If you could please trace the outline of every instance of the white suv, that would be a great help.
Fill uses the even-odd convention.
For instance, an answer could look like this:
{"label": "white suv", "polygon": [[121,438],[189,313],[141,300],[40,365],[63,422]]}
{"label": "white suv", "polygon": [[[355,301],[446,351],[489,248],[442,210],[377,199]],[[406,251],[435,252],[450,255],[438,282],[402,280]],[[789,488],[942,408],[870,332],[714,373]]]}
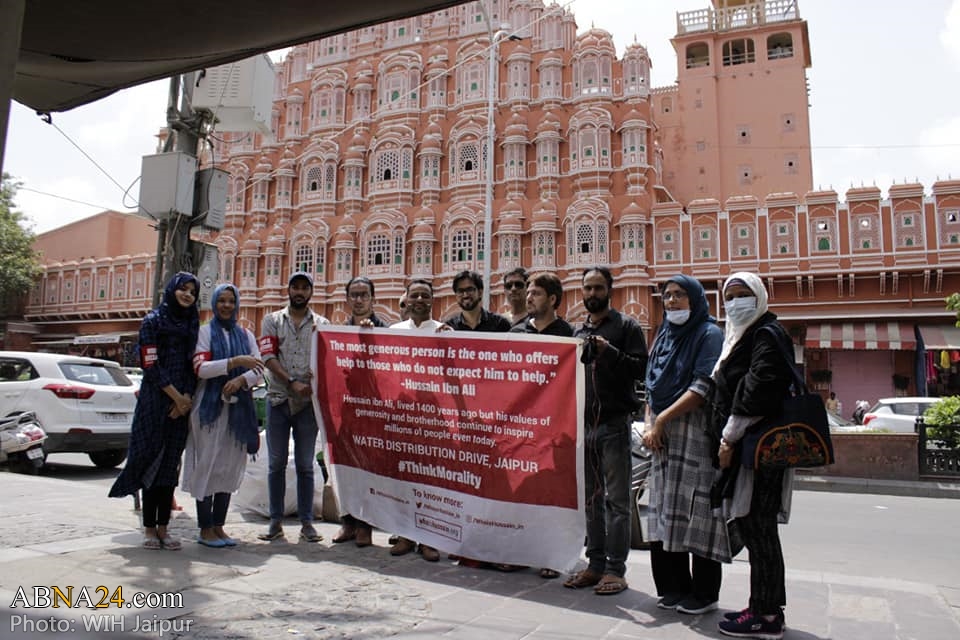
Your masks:
{"label": "white suv", "polygon": [[65,452],[86,452],[94,464],[102,468],[114,467],[125,459],[138,388],[115,362],[85,357],[46,353],[0,351],[0,417],[24,411],[34,411],[48,437],[44,445],[44,453]]}
{"label": "white suv", "polygon": [[916,420],[929,407],[940,400],[940,398],[925,397],[896,397],[881,399],[870,409],[864,414],[863,421],[864,428],[886,430],[897,433],[914,433]]}

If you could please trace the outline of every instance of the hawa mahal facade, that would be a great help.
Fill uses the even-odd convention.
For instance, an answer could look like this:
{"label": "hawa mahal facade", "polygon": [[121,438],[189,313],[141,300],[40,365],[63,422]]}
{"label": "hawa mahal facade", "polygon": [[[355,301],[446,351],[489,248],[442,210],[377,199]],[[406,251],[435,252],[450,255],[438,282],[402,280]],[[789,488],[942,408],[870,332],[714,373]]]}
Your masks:
{"label": "hawa mahal facade", "polygon": [[[740,269],[759,273],[768,287],[771,306],[794,337],[797,357],[815,388],[836,391],[848,415],[857,401],[899,394],[936,395],[960,389],[959,372],[939,367],[944,349],[960,358],[960,338],[943,298],[960,288],[960,181],[894,185],[886,195],[873,186],[844,192],[813,191],[806,72],[811,63],[807,27],[794,0],[713,0],[713,6],[676,15],[677,83],[668,87],[650,87],[650,58],[641,43],[628,44],[619,58],[610,33],[595,27],[580,33],[570,11],[536,0],[483,0],[420,16],[374,26],[294,47],[276,69],[271,134],[218,133],[203,159],[230,172],[225,229],[194,234],[219,248],[222,279],[240,286],[243,322],[256,332],[264,314],[286,303],[284,286],[291,271],[306,270],[315,274],[313,308],[336,323],[348,318],[343,286],[352,276],[365,275],[376,284],[378,315],[396,321],[399,297],[411,277],[433,280],[437,318],[456,313],[451,278],[460,269],[483,271],[486,186],[494,183],[491,307],[504,310],[502,274],[516,267],[556,272],[566,287],[561,314],[576,323],[584,314],[578,288],[584,267],[608,264],[615,274],[614,305],[639,319],[651,340],[662,317],[658,286],[673,273],[688,273],[705,283],[715,316],[723,316],[718,291],[727,275]],[[153,282],[153,259],[144,255],[50,262],[26,306],[26,321],[42,328],[32,336],[36,347],[86,333],[134,333],[153,293],[133,282]],[[488,86],[495,86],[494,140],[487,139]],[[491,23],[515,36],[490,43]],[[497,55],[495,76],[488,78],[489,55]],[[493,154],[494,174],[486,173],[488,154]]]}

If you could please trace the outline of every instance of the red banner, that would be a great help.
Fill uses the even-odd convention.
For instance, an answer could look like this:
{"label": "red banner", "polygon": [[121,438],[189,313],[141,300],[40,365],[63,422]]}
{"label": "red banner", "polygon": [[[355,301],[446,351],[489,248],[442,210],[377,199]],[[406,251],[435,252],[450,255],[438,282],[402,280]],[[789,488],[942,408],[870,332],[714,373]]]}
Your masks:
{"label": "red banner", "polygon": [[[426,531],[458,543],[470,538],[469,525],[501,516],[500,527],[526,527],[523,521],[535,516],[526,507],[548,507],[566,512],[577,540],[574,559],[582,543],[582,488],[581,481],[582,377],[575,339],[531,337],[520,334],[421,333],[323,326],[317,339],[318,405],[324,424],[328,455],[343,508],[354,515],[420,540]],[[504,503],[526,506],[521,513],[505,508]],[[341,486],[346,476],[351,487]],[[424,526],[424,518],[437,520]],[[392,516],[380,518],[386,510]]]}

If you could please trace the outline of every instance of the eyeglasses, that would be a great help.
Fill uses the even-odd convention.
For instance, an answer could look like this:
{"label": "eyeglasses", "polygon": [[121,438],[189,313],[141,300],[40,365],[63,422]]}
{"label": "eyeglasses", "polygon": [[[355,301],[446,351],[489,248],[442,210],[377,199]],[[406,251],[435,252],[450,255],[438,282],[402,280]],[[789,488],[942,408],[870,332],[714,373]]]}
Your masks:
{"label": "eyeglasses", "polygon": [[365,300],[371,297],[370,293],[366,291],[362,292],[352,292],[348,293],[348,297],[353,300]]}
{"label": "eyeglasses", "polygon": [[455,289],[455,295],[460,296],[476,294],[478,291],[477,287],[473,286],[469,286],[471,287],[467,287]]}
{"label": "eyeglasses", "polygon": [[688,298],[688,294],[683,291],[677,291],[675,292],[666,292],[662,294],[662,298],[664,301],[677,300],[677,301],[684,300]]}
{"label": "eyeglasses", "polygon": [[525,283],[521,281],[509,281],[504,284],[506,290],[518,289],[522,289],[525,287]]}

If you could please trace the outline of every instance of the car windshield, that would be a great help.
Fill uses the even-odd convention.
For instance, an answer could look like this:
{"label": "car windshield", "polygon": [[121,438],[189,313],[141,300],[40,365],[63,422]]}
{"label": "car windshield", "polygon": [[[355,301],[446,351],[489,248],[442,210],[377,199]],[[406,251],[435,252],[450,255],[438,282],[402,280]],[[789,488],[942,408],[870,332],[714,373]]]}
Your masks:
{"label": "car windshield", "polygon": [[118,368],[97,363],[69,362],[60,362],[58,366],[66,379],[87,384],[96,385],[123,386],[132,386],[133,382]]}

